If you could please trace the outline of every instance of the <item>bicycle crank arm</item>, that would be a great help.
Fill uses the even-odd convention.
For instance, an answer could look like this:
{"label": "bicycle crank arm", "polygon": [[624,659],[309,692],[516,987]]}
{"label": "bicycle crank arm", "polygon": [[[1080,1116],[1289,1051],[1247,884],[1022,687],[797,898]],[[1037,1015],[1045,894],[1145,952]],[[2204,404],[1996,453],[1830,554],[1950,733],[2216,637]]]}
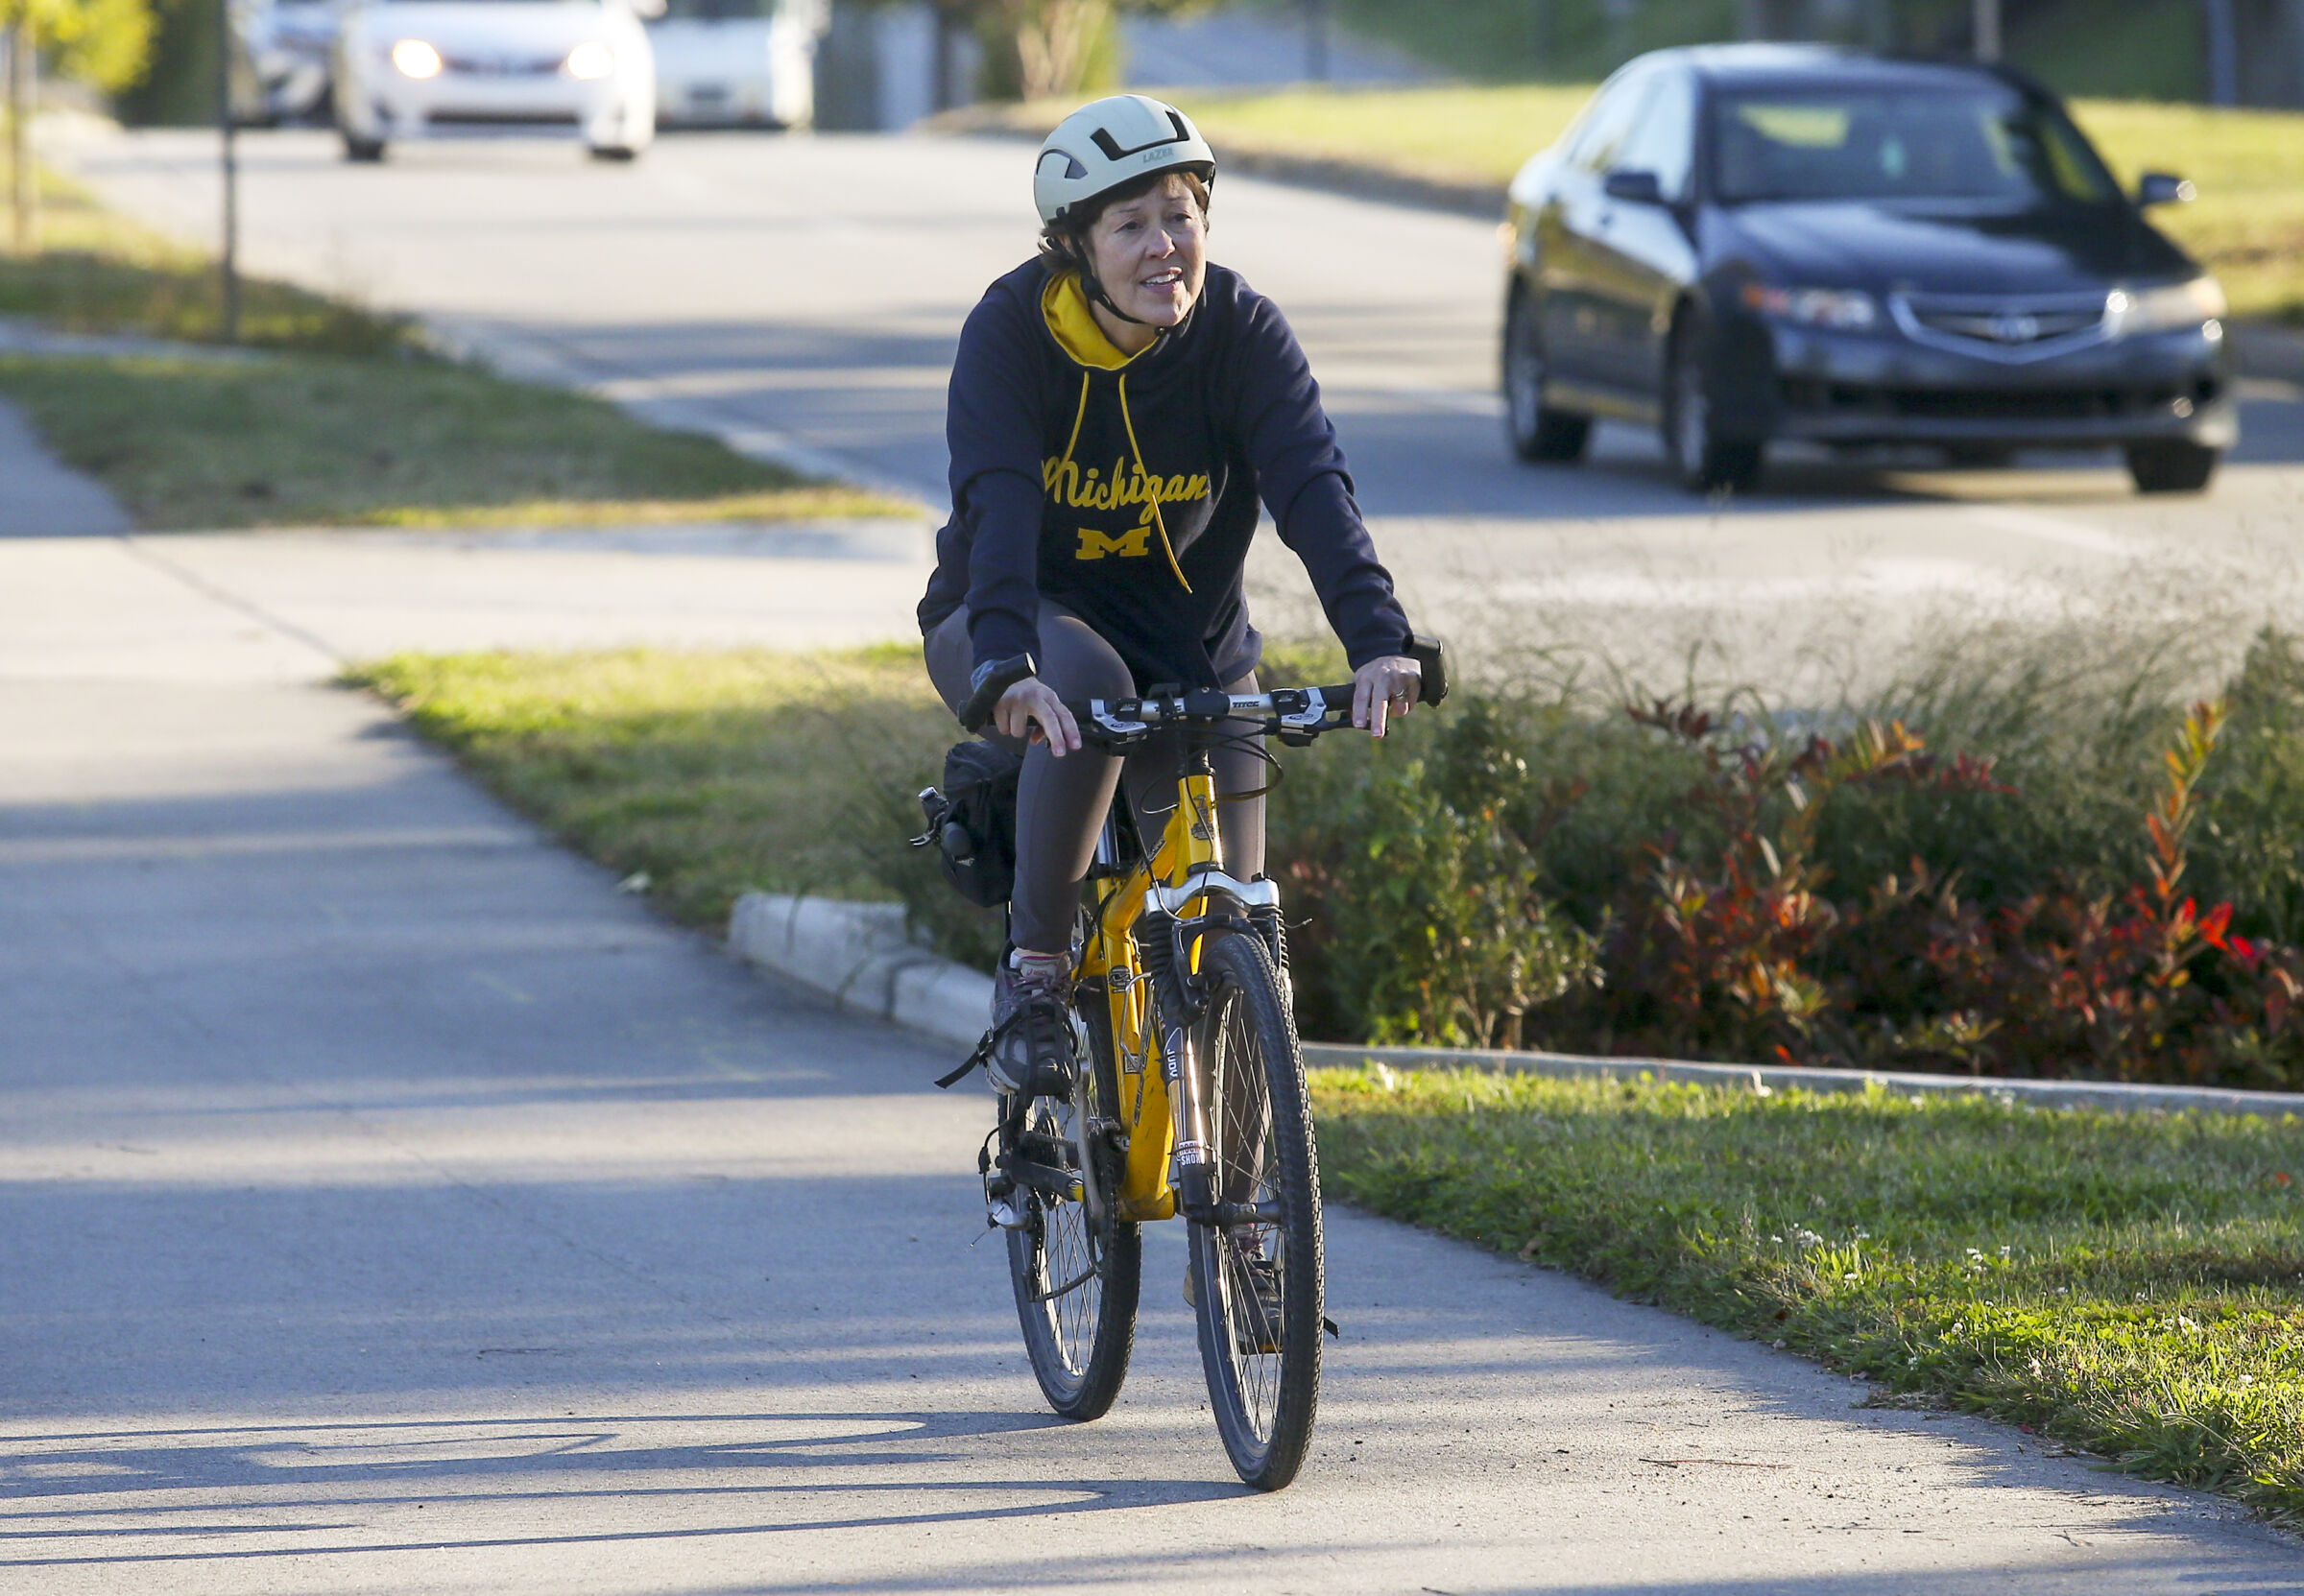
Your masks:
{"label": "bicycle crank arm", "polygon": [[1084,1187],[1080,1176],[1073,1171],[1045,1164],[1019,1155],[1005,1155],[998,1161],[1000,1169],[1016,1184],[1060,1200],[1076,1202],[1084,1200]]}

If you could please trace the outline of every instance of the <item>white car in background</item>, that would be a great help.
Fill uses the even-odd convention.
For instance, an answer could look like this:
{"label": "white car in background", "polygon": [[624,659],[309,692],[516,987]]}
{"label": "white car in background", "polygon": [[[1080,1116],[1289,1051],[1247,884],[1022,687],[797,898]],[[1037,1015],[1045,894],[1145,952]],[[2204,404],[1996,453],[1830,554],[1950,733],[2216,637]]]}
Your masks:
{"label": "white car in background", "polygon": [[631,159],[653,141],[656,118],[655,67],[640,8],[660,9],[661,0],[358,0],[345,12],[335,53],[334,109],[348,160],[378,161],[393,141],[490,132],[560,133],[581,140],[596,158]]}
{"label": "white car in background", "polygon": [[233,6],[234,21],[244,38],[253,69],[260,105],[250,109],[252,118],[269,124],[325,116],[331,78],[331,60],[340,21],[341,0],[241,0]]}
{"label": "white car in background", "polygon": [[829,0],[668,0],[662,14],[647,24],[657,61],[660,120],[693,126],[803,127],[812,122],[816,44],[829,24]]}

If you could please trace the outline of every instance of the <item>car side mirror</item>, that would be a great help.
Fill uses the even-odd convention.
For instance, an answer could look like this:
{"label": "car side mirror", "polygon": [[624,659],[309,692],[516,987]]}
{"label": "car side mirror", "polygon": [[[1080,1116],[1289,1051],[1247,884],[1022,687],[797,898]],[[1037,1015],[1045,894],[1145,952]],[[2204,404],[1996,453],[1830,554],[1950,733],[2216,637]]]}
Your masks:
{"label": "car side mirror", "polygon": [[2171,174],[2147,172],[2140,178],[2136,202],[2143,208],[2176,202],[2190,202],[2197,198],[2196,188],[2190,180]]}
{"label": "car side mirror", "polygon": [[1603,191],[1610,198],[1630,202],[1658,205],[1665,202],[1658,176],[1651,171],[1636,169],[1618,169],[1608,173],[1603,181]]}

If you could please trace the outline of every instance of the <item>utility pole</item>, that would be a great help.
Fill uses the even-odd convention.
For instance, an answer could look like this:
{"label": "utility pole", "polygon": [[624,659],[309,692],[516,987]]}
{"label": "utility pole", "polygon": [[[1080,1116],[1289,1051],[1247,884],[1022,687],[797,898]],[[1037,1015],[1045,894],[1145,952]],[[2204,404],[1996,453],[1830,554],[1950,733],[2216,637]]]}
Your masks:
{"label": "utility pole", "polygon": [[240,285],[238,268],[238,212],[236,141],[236,114],[233,99],[232,53],[233,26],[231,0],[217,0],[219,22],[217,40],[217,114],[220,138],[222,195],[222,250],[221,253],[222,338],[226,344],[238,344],[240,328]]}
{"label": "utility pole", "polygon": [[2227,107],[2240,103],[2238,30],[2233,0],[2203,0],[2208,100],[2213,106]]}
{"label": "utility pole", "polygon": [[13,252],[29,256],[36,245],[36,194],[29,133],[36,93],[35,51],[28,6],[19,5],[8,28],[11,182]]}
{"label": "utility pole", "polygon": [[1973,38],[1975,60],[1983,62],[1998,62],[2003,56],[2002,0],[1973,0]]}
{"label": "utility pole", "polygon": [[1306,76],[1308,82],[1327,83],[1331,74],[1328,0],[1303,0],[1306,56]]}

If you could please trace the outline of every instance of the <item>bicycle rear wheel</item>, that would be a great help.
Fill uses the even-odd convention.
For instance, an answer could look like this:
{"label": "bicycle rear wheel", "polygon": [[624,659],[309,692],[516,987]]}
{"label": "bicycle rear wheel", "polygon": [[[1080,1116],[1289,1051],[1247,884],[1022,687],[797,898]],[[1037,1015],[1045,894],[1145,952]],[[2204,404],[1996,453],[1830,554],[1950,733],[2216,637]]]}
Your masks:
{"label": "bicycle rear wheel", "polygon": [[1116,1128],[1116,1071],[1102,994],[1082,993],[1080,1011],[1088,1030],[1088,1060],[1074,1099],[1035,1098],[1026,1111],[1021,1148],[1044,1168],[1068,1168],[1080,1177],[1076,1196],[1031,1186],[1020,1194],[1026,1206],[1026,1225],[1007,1232],[1013,1289],[1033,1373],[1052,1410],[1068,1419],[1087,1420],[1101,1417],[1117,1397],[1131,1357],[1140,1281],[1140,1236],[1137,1224],[1118,1221],[1115,1201],[1122,1161],[1110,1132]]}
{"label": "bicycle rear wheel", "polygon": [[1214,1416],[1231,1461],[1243,1481],[1260,1489],[1279,1489],[1294,1480],[1308,1445],[1317,1405],[1323,1317],[1322,1235],[1317,1166],[1297,1037],[1265,948],[1251,937],[1225,934],[1208,944],[1201,963],[1209,1005],[1198,1030],[1201,1067],[1207,1072],[1216,1199],[1234,1208],[1236,1224],[1191,1224],[1189,1241],[1199,1343]]}

